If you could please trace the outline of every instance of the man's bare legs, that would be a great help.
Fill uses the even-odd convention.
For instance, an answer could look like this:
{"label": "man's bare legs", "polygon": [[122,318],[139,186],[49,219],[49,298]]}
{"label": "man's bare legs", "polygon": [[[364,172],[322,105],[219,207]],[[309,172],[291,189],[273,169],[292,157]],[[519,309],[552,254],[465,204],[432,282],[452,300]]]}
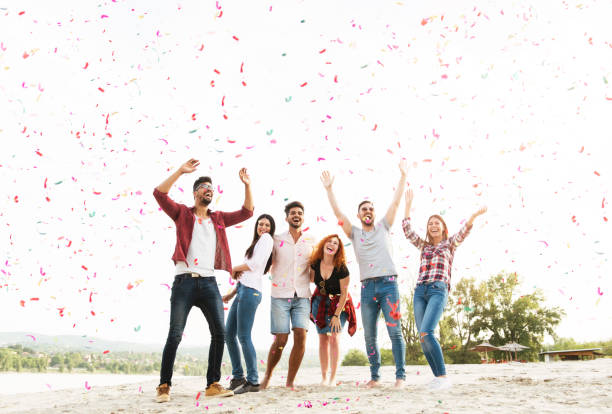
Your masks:
{"label": "man's bare legs", "polygon": [[274,341],[270,348],[267,361],[266,368],[265,376],[260,385],[260,388],[263,389],[267,388],[269,384],[273,370],[280,360],[282,355],[282,352],[288,340],[289,334],[275,334]]}
{"label": "man's bare legs", "polygon": [[319,334],[319,357],[320,361],[322,378],[321,385],[328,385],[327,377],[327,373],[329,362],[329,339],[331,338],[326,335],[328,334]]}
{"label": "man's bare legs", "polygon": [[329,338],[330,360],[331,370],[329,384],[331,386],[336,386],[336,380],[335,378],[339,360],[339,348],[338,333],[334,332]]}
{"label": "man's bare legs", "polygon": [[289,359],[289,366],[287,378],[286,387],[290,388],[294,388],[294,380],[298,370],[301,364],[305,351],[306,340],[307,330],[302,328],[293,328],[293,345]]}

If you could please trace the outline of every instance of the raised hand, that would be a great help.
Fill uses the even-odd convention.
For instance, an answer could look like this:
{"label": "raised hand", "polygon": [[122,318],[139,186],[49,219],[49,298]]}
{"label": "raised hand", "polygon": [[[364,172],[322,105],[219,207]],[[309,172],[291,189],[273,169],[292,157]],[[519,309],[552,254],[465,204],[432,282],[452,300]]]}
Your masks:
{"label": "raised hand", "polygon": [[239,172],[239,176],[241,181],[246,185],[250,185],[251,181],[246,168],[241,168]]}
{"label": "raised hand", "polygon": [[195,171],[199,165],[200,164],[198,160],[192,158],[183,164],[178,170],[182,173],[191,173]]}
{"label": "raised hand", "polygon": [[467,222],[468,226],[471,226],[476,217],[477,217],[483,214],[487,211],[487,207],[485,206],[483,206],[473,214]]}
{"label": "raised hand", "polygon": [[413,200],[413,193],[412,189],[409,188],[406,192],[405,195],[405,199],[406,205],[411,205],[411,204]]}
{"label": "raised hand", "polygon": [[334,181],[334,177],[328,172],[330,171],[323,171],[321,176],[320,178],[322,183],[326,189],[332,188],[331,187]]}
{"label": "raised hand", "polygon": [[407,161],[404,159],[402,159],[399,164],[399,168],[402,175],[407,175],[408,169]]}
{"label": "raised hand", "polygon": [[487,207],[485,206],[483,206],[473,214],[473,217],[476,217],[481,215],[487,212]]}

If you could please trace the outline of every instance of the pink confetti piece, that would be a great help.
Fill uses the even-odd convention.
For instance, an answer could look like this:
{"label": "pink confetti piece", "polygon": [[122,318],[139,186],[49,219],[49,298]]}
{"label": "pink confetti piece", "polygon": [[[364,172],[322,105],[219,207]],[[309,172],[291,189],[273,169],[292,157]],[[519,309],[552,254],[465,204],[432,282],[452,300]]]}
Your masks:
{"label": "pink confetti piece", "polygon": [[88,381],[85,381],[85,387],[87,390],[91,390],[91,386],[89,386]]}
{"label": "pink confetti piece", "polygon": [[100,18],[102,19],[110,17],[109,16],[105,14],[103,14],[103,16],[102,14]]}
{"label": "pink confetti piece", "polygon": [[25,335],[31,338],[35,341],[36,341],[36,337],[30,334],[27,334],[29,335]]}
{"label": "pink confetti piece", "polygon": [[550,247],[549,246],[547,242],[543,240],[539,240],[538,242],[540,242],[544,244],[545,244],[546,247]]}
{"label": "pink confetti piece", "polygon": [[223,189],[222,191],[219,185],[217,185],[217,190],[219,194],[222,194],[223,193]]}
{"label": "pink confetti piece", "polygon": [[604,294],[601,290],[599,286],[597,290],[598,295],[602,296]]}

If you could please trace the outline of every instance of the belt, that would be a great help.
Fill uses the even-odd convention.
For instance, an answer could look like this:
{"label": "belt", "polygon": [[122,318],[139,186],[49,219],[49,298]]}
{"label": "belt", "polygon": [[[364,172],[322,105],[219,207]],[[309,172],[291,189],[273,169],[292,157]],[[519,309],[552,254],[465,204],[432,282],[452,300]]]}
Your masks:
{"label": "belt", "polygon": [[204,276],[194,272],[187,272],[177,275],[178,276],[189,276],[193,278],[198,278],[215,277],[213,276]]}

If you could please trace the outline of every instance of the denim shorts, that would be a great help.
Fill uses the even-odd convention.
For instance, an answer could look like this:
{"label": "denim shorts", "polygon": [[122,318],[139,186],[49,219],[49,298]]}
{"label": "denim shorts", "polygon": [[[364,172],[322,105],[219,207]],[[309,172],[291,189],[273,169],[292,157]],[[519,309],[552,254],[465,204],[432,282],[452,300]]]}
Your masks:
{"label": "denim shorts", "polygon": [[[314,318],[316,318],[318,312],[318,308],[320,303],[322,299],[326,301],[325,308],[326,310],[325,315],[326,325],[322,330],[315,322],[316,329],[318,334],[326,334],[331,333],[331,328],[330,326],[331,318],[328,313],[329,308],[331,303],[330,297],[325,297],[318,295],[313,298],[312,303],[312,313]],[[347,314],[344,310],[339,317],[342,331],[347,320]]]}
{"label": "denim shorts", "polygon": [[286,334],[290,333],[290,329],[301,328],[308,331],[310,319],[310,298],[277,298],[271,297],[271,334]]}

